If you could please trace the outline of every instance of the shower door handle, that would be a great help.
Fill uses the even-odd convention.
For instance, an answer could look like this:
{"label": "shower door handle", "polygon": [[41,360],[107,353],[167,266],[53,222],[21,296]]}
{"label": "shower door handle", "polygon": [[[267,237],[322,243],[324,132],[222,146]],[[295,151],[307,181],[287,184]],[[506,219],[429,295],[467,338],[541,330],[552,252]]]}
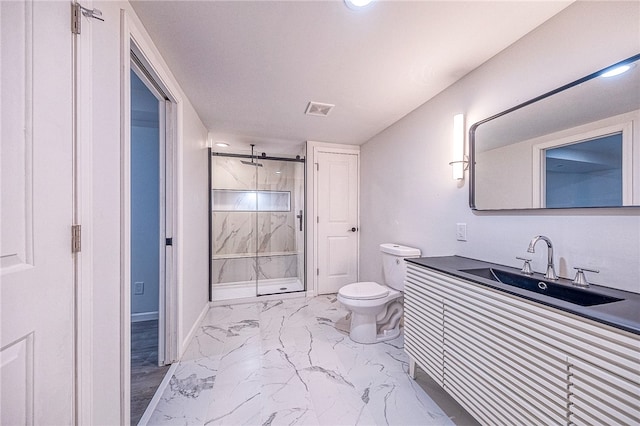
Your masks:
{"label": "shower door handle", "polygon": [[300,231],[303,231],[303,212],[304,211],[300,210],[298,215],[295,216],[299,219],[299,225]]}

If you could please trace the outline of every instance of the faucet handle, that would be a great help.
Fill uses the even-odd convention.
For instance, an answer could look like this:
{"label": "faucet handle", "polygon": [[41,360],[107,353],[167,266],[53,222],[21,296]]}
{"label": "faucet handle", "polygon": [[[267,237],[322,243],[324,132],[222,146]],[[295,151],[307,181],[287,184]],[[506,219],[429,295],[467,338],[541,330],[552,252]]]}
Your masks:
{"label": "faucet handle", "polygon": [[589,287],[589,283],[586,278],[584,271],[592,272],[595,273],[599,273],[599,270],[585,268],[583,267],[575,267],[573,268],[577,270],[576,275],[573,281],[572,280],[572,284],[581,287]]}
{"label": "faucet handle", "polygon": [[525,275],[533,275],[533,271],[532,271],[530,263],[532,259],[525,258],[521,257],[516,257],[516,259],[524,261],[524,263],[521,270],[521,273]]}

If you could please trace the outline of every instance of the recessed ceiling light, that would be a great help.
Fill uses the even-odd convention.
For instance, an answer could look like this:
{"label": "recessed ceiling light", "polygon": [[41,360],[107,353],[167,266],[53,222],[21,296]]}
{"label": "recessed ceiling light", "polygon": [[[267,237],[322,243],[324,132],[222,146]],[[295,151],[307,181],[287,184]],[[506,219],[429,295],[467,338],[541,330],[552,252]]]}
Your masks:
{"label": "recessed ceiling light", "polygon": [[625,64],[608,70],[599,75],[602,77],[606,77],[605,78],[616,76],[624,73],[628,71],[632,68],[632,65],[626,64]]}
{"label": "recessed ceiling light", "polygon": [[357,10],[361,9],[365,7],[370,4],[373,0],[344,0],[345,3],[350,9]]}
{"label": "recessed ceiling light", "polygon": [[227,143],[223,142],[219,142],[215,143],[216,146],[221,147],[227,147],[231,146]]}

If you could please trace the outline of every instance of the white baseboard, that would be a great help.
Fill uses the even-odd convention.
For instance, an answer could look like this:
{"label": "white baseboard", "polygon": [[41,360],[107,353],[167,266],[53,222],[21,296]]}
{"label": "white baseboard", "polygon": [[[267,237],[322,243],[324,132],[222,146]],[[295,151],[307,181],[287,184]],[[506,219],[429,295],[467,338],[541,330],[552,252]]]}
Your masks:
{"label": "white baseboard", "polygon": [[153,312],[131,313],[131,323],[138,322],[152,320],[158,320],[159,316],[158,311]]}
{"label": "white baseboard", "polygon": [[186,337],[181,344],[179,354],[179,359],[181,359],[189,344],[197,332],[209,309],[209,303],[204,305],[204,306],[202,311],[194,323],[192,327]]}

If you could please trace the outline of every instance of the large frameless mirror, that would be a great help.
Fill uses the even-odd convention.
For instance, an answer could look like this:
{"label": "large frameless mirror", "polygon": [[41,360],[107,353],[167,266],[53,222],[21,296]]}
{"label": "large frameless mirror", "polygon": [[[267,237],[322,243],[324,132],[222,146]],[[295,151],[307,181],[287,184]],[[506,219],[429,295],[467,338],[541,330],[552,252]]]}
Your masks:
{"label": "large frameless mirror", "polygon": [[562,87],[474,124],[470,131],[470,158],[471,162],[470,207],[477,210],[495,210],[640,206],[640,53]]}

